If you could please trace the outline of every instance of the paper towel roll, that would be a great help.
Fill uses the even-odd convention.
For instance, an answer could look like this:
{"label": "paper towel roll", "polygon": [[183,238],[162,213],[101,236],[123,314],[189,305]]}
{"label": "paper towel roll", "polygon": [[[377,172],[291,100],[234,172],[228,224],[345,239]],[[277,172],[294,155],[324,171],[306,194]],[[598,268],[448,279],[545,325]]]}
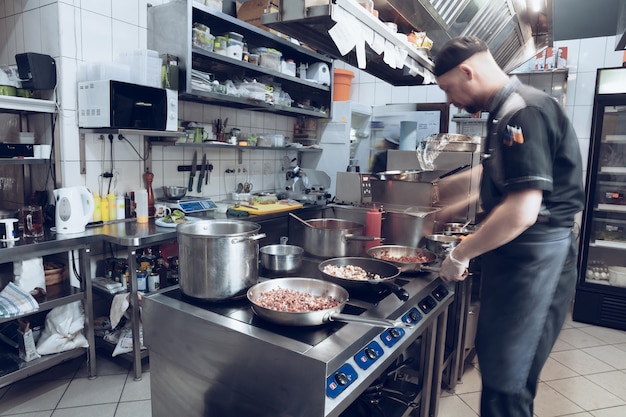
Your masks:
{"label": "paper towel roll", "polygon": [[415,151],[417,144],[417,122],[413,121],[400,121],[400,141],[399,150],[408,150]]}

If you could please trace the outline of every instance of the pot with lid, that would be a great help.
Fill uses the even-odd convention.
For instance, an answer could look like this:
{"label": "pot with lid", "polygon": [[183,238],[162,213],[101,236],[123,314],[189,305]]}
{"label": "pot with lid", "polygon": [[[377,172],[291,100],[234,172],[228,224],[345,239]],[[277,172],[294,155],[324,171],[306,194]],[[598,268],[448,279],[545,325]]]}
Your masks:
{"label": "pot with lid", "polygon": [[182,293],[191,297],[206,300],[222,300],[245,294],[248,288],[255,284],[258,279],[258,261],[259,245],[258,240],[266,236],[262,233],[258,233],[261,227],[259,224],[247,221],[233,220],[202,220],[197,222],[189,222],[178,225],[177,230],[177,237],[179,249],[179,283]]}

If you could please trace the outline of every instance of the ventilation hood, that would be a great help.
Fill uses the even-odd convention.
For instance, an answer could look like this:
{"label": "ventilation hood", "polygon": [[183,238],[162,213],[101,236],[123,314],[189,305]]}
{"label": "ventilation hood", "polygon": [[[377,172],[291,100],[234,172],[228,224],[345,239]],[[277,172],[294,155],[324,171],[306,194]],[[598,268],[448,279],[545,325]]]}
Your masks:
{"label": "ventilation hood", "polygon": [[427,52],[410,46],[393,32],[382,22],[394,22],[398,27],[398,32],[424,31],[433,42],[431,53],[435,58],[438,50],[447,40],[457,36],[473,35],[483,39],[488,45],[496,60],[505,71],[509,72],[547,47],[550,42],[552,0],[542,0],[545,7],[542,12],[529,12],[526,0],[374,0],[374,6],[380,17],[375,17],[354,0],[281,0],[279,12],[262,15],[261,22],[265,25],[290,36],[331,57],[344,61],[396,86],[434,83],[433,62]]}

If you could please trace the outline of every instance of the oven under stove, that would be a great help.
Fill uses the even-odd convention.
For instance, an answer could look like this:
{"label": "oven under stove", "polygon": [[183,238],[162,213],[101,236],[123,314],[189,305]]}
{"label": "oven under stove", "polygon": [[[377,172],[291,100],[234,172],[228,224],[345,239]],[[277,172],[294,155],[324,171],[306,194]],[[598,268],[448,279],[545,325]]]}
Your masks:
{"label": "oven under stove", "polygon": [[177,415],[184,409],[186,415],[202,415],[274,417],[305,417],[338,416],[412,343],[427,331],[433,331],[433,325],[452,302],[453,292],[434,274],[422,273],[408,276],[402,275],[395,280],[411,295],[407,301],[400,301],[394,293],[352,294],[342,313],[401,320],[411,323],[412,327],[387,329],[355,323],[330,322],[320,326],[302,327],[283,326],[267,322],[255,315],[245,297],[228,301],[210,302],[188,298],[177,287],[143,298],[144,341],[150,352],[152,410],[155,417]]}

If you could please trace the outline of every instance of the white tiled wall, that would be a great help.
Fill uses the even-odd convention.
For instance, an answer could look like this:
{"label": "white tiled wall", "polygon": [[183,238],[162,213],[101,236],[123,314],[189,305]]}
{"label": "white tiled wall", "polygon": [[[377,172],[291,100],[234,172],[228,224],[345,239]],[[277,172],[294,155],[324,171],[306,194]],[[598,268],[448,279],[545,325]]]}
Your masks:
{"label": "white tiled wall", "polygon": [[[85,134],[86,156],[86,174],[80,174],[80,132],[77,126],[76,80],[80,65],[85,62],[110,62],[122,52],[147,47],[147,0],[0,0],[0,65],[15,65],[15,54],[19,52],[38,52],[50,55],[56,60],[60,76],[56,92],[61,109],[58,121],[60,142],[58,150],[62,163],[61,186],[84,185],[104,195],[110,189],[118,193],[136,190],[143,187],[143,160],[147,156],[140,136],[129,136],[128,141],[113,139],[113,165],[111,161],[111,144],[107,138],[100,140],[97,134]],[[240,156],[234,149],[198,149],[201,158],[202,151],[206,151],[208,159],[214,167],[209,184],[202,189],[202,195],[219,200],[226,198],[239,182],[251,181],[255,190],[275,190],[283,185],[282,159],[284,155],[294,158],[296,153],[282,150],[242,151]],[[280,133],[291,137],[295,118],[216,106],[180,102],[179,119],[209,124],[216,118],[229,118],[229,126],[241,128],[242,133]],[[177,165],[190,164],[194,149],[171,147],[153,147],[151,156],[153,163],[149,168],[154,174],[153,188],[165,185],[187,185],[188,173],[177,172]],[[112,166],[115,176],[110,185],[108,180],[101,177],[101,173],[110,171]],[[162,4],[168,0],[150,0],[151,5]],[[235,174],[224,174],[226,168],[235,168]]]}
{"label": "white tiled wall", "polygon": [[[81,62],[110,61],[122,51],[146,47],[147,0],[0,0],[0,65],[14,65],[14,55],[19,52],[29,51],[49,54],[57,60],[61,75],[57,93],[62,110],[59,119],[63,185],[84,184],[95,190],[106,190],[109,183],[101,180],[100,174],[110,169],[110,144],[90,134],[86,135],[87,175],[81,175],[79,169],[79,134],[76,117],[76,75]],[[573,122],[580,141],[583,158],[586,165],[589,141],[596,68],[621,66],[622,53],[613,51],[614,37],[595,38],[560,42],[554,46],[567,46],[569,73],[566,110]],[[203,191],[203,195],[221,199],[242,179],[251,181],[257,190],[271,190],[281,184],[281,161],[285,151],[242,152],[242,165],[238,165],[238,155],[231,149],[210,151],[208,157],[214,166],[210,184]],[[351,101],[372,106],[393,103],[426,102],[445,102],[445,96],[436,85],[428,86],[395,87],[351,66],[337,61],[336,67],[349,69],[355,72],[351,94]],[[291,135],[294,118],[193,103],[181,103],[179,115],[182,120],[210,123],[212,119],[229,117],[229,125],[241,128],[244,133],[255,132],[264,133],[273,132]],[[140,159],[144,156],[143,141],[138,137],[129,137],[130,145],[125,141],[114,140],[114,170],[119,174],[116,189],[119,193],[142,187],[143,164]],[[155,175],[154,186],[184,184],[187,176],[176,171],[177,164],[190,164],[192,149],[166,148],[153,148],[151,169]],[[246,169],[247,178],[224,175],[225,168],[233,166]],[[168,0],[151,0],[150,4],[157,5]],[[140,155],[135,154],[134,146]]]}

